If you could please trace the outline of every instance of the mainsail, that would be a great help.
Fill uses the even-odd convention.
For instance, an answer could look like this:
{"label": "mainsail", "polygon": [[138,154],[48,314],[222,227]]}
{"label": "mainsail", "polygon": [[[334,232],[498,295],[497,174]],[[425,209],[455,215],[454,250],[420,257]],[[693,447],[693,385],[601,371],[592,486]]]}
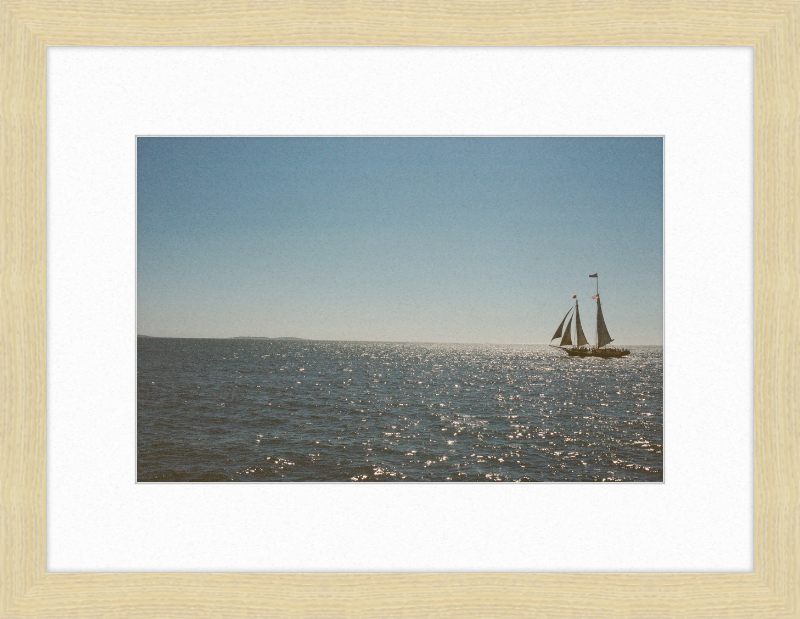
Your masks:
{"label": "mainsail", "polygon": [[576,301],[575,316],[576,322],[577,344],[578,347],[588,345],[588,342],[586,338],[581,325],[577,303]]}
{"label": "mainsail", "polygon": [[551,339],[551,341],[562,336],[562,329],[567,318],[572,311],[572,307],[565,315],[558,327],[557,330]]}
{"label": "mainsail", "polygon": [[597,302],[597,325],[598,349],[613,341],[607,329],[603,316],[600,300],[598,295]]}
{"label": "mainsail", "polygon": [[569,321],[565,330],[563,336],[559,345],[561,346],[570,345],[572,344],[571,335],[571,328],[572,318],[570,317]]}

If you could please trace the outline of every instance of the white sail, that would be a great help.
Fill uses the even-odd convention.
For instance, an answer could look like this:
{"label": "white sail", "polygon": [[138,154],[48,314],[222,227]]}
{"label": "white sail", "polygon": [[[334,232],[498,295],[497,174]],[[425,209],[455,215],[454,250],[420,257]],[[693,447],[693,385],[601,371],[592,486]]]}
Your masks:
{"label": "white sail", "polygon": [[570,345],[572,344],[571,334],[571,330],[572,318],[570,318],[566,328],[563,334],[563,336],[559,345],[561,346]]}
{"label": "white sail", "polygon": [[567,318],[572,311],[572,307],[565,315],[558,327],[557,330],[551,339],[551,341],[562,336],[563,331],[562,331],[564,324],[567,319]]}
{"label": "white sail", "polygon": [[597,323],[598,349],[613,341],[608,331],[604,320],[599,297],[597,298]]}
{"label": "white sail", "polygon": [[577,346],[584,346],[589,344],[586,338],[581,325],[577,303],[576,301],[575,316],[576,322]]}

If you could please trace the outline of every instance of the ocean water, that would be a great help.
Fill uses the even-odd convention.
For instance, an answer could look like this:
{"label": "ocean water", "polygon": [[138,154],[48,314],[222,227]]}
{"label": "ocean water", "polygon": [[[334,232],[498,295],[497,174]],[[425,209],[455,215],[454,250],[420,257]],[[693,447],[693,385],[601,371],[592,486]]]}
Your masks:
{"label": "ocean water", "polygon": [[622,359],[573,359],[548,346],[525,346],[265,340],[138,338],[137,476],[139,481],[545,481],[663,481],[663,353],[661,347],[631,347],[631,355]]}

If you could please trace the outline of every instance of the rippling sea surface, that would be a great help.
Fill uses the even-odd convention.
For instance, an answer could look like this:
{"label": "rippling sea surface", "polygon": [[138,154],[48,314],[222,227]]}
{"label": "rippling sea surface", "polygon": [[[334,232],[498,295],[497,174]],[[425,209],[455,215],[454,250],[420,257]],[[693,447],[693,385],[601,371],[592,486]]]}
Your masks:
{"label": "rippling sea surface", "polygon": [[277,340],[174,339],[138,338],[138,481],[663,481],[663,356],[661,347],[631,347],[631,355],[622,359],[571,358],[548,346],[461,345]]}

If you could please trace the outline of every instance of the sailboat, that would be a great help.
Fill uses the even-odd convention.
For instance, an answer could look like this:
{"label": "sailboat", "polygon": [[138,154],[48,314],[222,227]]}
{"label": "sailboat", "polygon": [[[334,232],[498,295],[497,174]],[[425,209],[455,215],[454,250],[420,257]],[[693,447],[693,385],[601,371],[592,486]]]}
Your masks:
{"label": "sailboat", "polygon": [[[610,336],[604,320],[599,293],[599,281],[597,281],[597,294],[591,298],[597,300],[596,346],[591,346],[584,334],[581,323],[577,295],[573,295],[576,304],[568,310],[550,341],[561,338],[558,346],[549,345],[562,349],[570,356],[612,358],[620,358],[630,354],[628,349],[606,346],[614,341]],[[575,320],[575,330],[576,340],[573,344],[572,335],[572,326],[573,316]],[[597,272],[589,277],[599,280]]]}

